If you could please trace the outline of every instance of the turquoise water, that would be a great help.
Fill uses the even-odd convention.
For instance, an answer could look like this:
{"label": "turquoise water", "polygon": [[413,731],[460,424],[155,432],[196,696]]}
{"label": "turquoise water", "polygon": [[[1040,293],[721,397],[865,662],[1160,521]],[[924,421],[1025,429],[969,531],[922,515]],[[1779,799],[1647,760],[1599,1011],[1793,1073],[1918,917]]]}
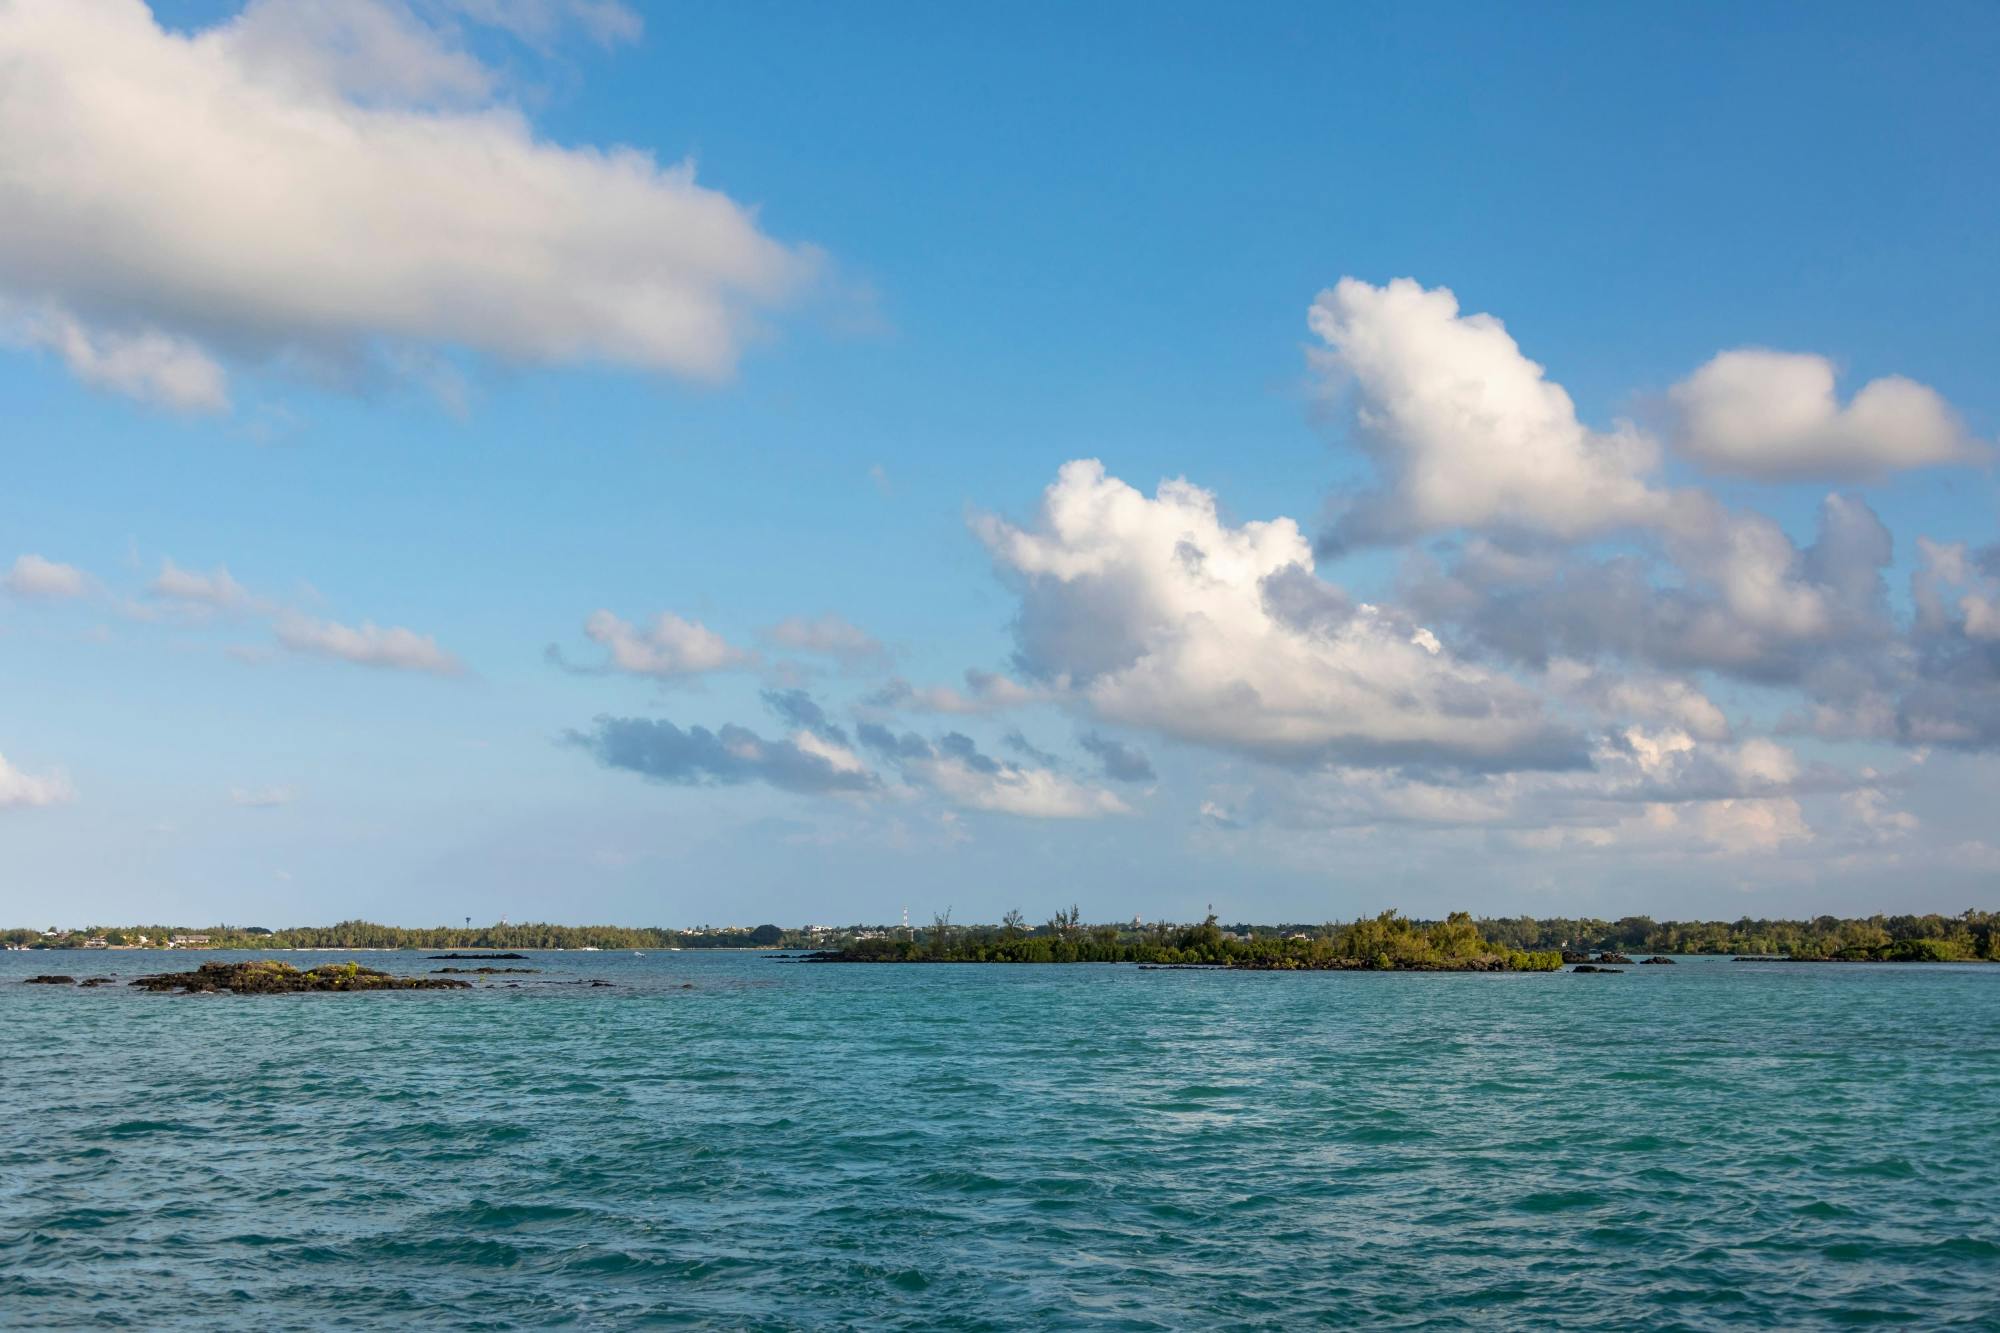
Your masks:
{"label": "turquoise water", "polygon": [[[1784,966],[1705,960],[1599,976],[1150,973],[1123,967],[826,967],[741,954],[537,955],[521,989],[325,997],[176,997],[21,986],[32,972],[157,971],[165,955],[0,954],[0,1326],[452,1328],[1279,1328],[1305,1324],[1455,1327],[2000,1326],[2000,1227],[1992,1207],[2000,1124],[2000,967]],[[411,972],[444,965],[402,953],[368,961]]]}

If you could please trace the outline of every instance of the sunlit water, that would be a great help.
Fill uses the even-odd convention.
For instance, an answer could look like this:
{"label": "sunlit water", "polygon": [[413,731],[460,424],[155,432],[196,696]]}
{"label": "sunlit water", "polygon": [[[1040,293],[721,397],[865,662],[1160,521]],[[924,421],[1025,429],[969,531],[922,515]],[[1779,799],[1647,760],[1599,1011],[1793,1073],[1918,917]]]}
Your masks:
{"label": "sunlit water", "polygon": [[[523,964],[548,970],[470,992],[287,997],[185,997],[19,985],[32,972],[140,974],[193,954],[0,954],[0,1325],[11,1327],[510,1327],[1277,1328],[1300,1324],[1706,1328],[1884,1323],[2000,1327],[2000,966],[1759,966],[1704,959],[1606,976],[1231,974],[1108,967],[826,966],[745,954],[545,954]],[[443,966],[408,953],[361,957],[397,971]]]}

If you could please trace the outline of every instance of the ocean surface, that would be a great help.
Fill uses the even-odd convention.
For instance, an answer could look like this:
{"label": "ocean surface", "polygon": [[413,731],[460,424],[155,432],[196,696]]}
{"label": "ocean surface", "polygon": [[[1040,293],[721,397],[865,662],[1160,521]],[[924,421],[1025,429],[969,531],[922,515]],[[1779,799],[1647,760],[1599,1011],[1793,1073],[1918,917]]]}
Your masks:
{"label": "ocean surface", "polygon": [[[472,993],[200,998],[21,985],[25,975],[181,970],[202,954],[0,953],[0,1326],[11,1328],[507,1328],[1254,1329],[1321,1326],[1799,1328],[1879,1324],[2000,1329],[2000,966],[1755,965],[1708,959],[1614,975],[1236,974],[1093,966],[834,966],[739,953],[544,953]],[[442,966],[421,954],[308,954],[415,972]]]}

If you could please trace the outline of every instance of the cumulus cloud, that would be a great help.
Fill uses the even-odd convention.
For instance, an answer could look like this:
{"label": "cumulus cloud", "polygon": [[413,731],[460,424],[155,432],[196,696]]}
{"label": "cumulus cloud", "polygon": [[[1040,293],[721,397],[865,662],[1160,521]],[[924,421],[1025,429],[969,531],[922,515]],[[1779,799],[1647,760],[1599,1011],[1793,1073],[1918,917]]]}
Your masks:
{"label": "cumulus cloud", "polygon": [[1116,739],[1094,732],[1087,732],[1078,738],[1079,745],[1098,760],[1104,776],[1115,781],[1135,783],[1154,781],[1156,775],[1149,759],[1143,752]]}
{"label": "cumulus cloud", "polygon": [[1863,385],[1844,406],[1838,399],[1834,366],[1822,356],[1751,348],[1720,353],[1668,392],[1675,417],[1675,448],[1708,468],[1768,480],[1869,477],[1904,469],[1978,461],[1987,456],[1943,398],[1932,389],[1899,375],[1880,378]]}
{"label": "cumulus cloud", "polygon": [[1942,543],[1919,537],[1920,564],[1909,579],[1914,624],[1900,652],[1871,660],[1843,662],[1844,671],[1832,682],[1845,690],[1820,699],[1810,723],[1821,734],[1854,734],[1870,723],[1866,732],[1920,746],[1937,745],[1960,749],[1981,749],[2000,745],[2000,544],[1975,550],[1962,543]]}
{"label": "cumulus cloud", "polygon": [[1920,537],[1917,543],[1922,562],[1912,579],[1912,595],[1920,629],[1934,634],[1954,630],[1974,643],[2000,642],[2000,547],[1990,547],[1974,554],[1965,543],[1941,543]]}
{"label": "cumulus cloud", "polygon": [[1003,736],[1002,743],[1010,750],[1028,760],[1036,766],[1053,769],[1060,767],[1061,761],[1057,755],[1036,745],[1026,737],[1019,728],[1010,728]]}
{"label": "cumulus cloud", "polygon": [[7,592],[16,598],[42,600],[64,600],[81,598],[89,594],[93,586],[90,577],[78,568],[30,553],[19,556],[0,582]]}
{"label": "cumulus cloud", "polygon": [[[608,363],[709,381],[727,378],[766,313],[798,294],[816,269],[814,253],[772,240],[747,206],[697,183],[690,163],[662,164],[635,148],[564,147],[537,136],[521,113],[497,100],[494,76],[442,29],[391,3],[265,0],[225,23],[188,33],[165,30],[140,0],[17,0],[0,8],[0,159],[0,288],[15,335],[53,348],[86,381],[188,410],[221,410],[229,401],[223,362],[283,359],[326,368],[354,367],[388,348],[475,352],[520,365]],[[512,22],[518,32],[566,10],[612,40],[637,28],[624,5],[457,0],[462,20]]]}
{"label": "cumulus cloud", "polygon": [[896,763],[907,782],[939,792],[952,801],[971,808],[1032,818],[1077,819],[1129,813],[1130,807],[1113,792],[1077,782],[1050,767],[1029,767],[998,760],[980,752],[974,740],[958,732],[948,733],[934,743],[908,731],[899,736],[878,724],[864,723],[858,733],[862,743]]}
{"label": "cumulus cloud", "polygon": [[74,798],[74,791],[65,777],[59,773],[37,775],[26,773],[10,764],[4,755],[0,755],[0,809],[42,807],[64,803]]}
{"label": "cumulus cloud", "polygon": [[676,679],[755,665],[758,660],[756,653],[736,647],[698,621],[690,621],[672,613],[661,613],[649,627],[638,627],[607,610],[599,610],[590,617],[584,629],[589,638],[609,649],[609,669],[663,679]]}
{"label": "cumulus cloud", "polygon": [[1400,278],[1380,287],[1347,277],[1316,299],[1308,323],[1325,345],[1313,358],[1331,388],[1352,395],[1353,439],[1372,455],[1382,475],[1383,489],[1354,499],[1336,526],[1335,538],[1345,543],[1390,540],[1456,527],[1507,527],[1573,538],[1658,519],[1665,499],[1644,480],[1658,459],[1655,446],[1630,425],[1603,434],[1584,427],[1567,392],[1522,352],[1499,319],[1487,314],[1462,315],[1453,292]]}
{"label": "cumulus cloud", "polygon": [[1052,770],[1003,764],[987,769],[959,755],[941,753],[930,759],[905,761],[905,774],[962,804],[977,809],[1030,818],[1077,819],[1129,813],[1131,808],[1113,792],[1084,785]]}
{"label": "cumulus cloud", "polygon": [[981,516],[974,526],[1021,597],[1015,628],[1021,669],[1105,720],[1281,762],[1316,764],[1338,759],[1375,764],[1430,763],[1486,768],[1563,766],[1583,762],[1581,741],[1546,714],[1538,697],[1514,679],[1457,658],[1429,629],[1390,608],[1353,602],[1315,576],[1311,547],[1290,518],[1233,525],[1220,519],[1213,495],[1185,481],[1165,481],[1151,498],[1106,473],[1095,459],[1067,463],[1045,494],[1039,519],[1028,528]]}
{"label": "cumulus cloud", "polygon": [[808,732],[824,740],[845,747],[851,743],[845,730],[830,720],[821,705],[806,691],[794,688],[787,690],[765,690],[761,696],[766,705],[782,720],[795,729]]}
{"label": "cumulus cloud", "polygon": [[287,612],[279,617],[275,625],[277,640],[285,648],[297,654],[323,657],[375,668],[452,676],[464,674],[465,667],[457,658],[440,647],[434,638],[402,627],[379,627],[370,621],[355,627]]}
{"label": "cumulus cloud", "polygon": [[1263,784],[1249,803],[1252,819],[1296,830],[1371,829],[1390,827],[1480,831],[1530,851],[1608,851],[1647,856],[1742,856],[1809,842],[1817,835],[1806,820],[1802,798],[1844,794],[1880,782],[1880,774],[1845,774],[1827,765],[1806,763],[1787,747],[1762,737],[1738,742],[1706,742],[1675,728],[1626,727],[1602,736],[1587,770],[1441,775],[1370,768],[1339,767]]}
{"label": "cumulus cloud", "polygon": [[1559,658],[1550,662],[1544,678],[1555,693],[1587,708],[1606,720],[1634,720],[1668,725],[1703,740],[1727,740],[1732,730],[1725,714],[1693,679],[1639,669],[1592,667],[1572,659]]}
{"label": "cumulus cloud", "polygon": [[1406,569],[1403,592],[1420,612],[1454,624],[1475,643],[1536,668],[1562,657],[1674,672],[1707,668],[1762,681],[1796,681],[1824,660],[1829,647],[1875,643],[1894,633],[1883,574],[1892,554],[1888,531],[1863,500],[1833,494],[1822,502],[1816,540],[1801,550],[1778,525],[1762,515],[1728,511],[1699,495],[1678,499],[1666,548],[1671,557],[1643,550],[1605,556],[1534,548],[1529,555],[1511,555],[1487,542],[1470,542],[1447,568],[1419,554]]}
{"label": "cumulus cloud", "polygon": [[604,766],[635,772],[653,781],[687,786],[730,785],[759,782],[797,793],[862,792],[878,787],[880,781],[848,751],[803,731],[791,739],[769,740],[742,726],[727,723],[715,732],[699,725],[683,729],[664,720],[599,716],[589,732],[570,731],[565,741],[589,752]]}

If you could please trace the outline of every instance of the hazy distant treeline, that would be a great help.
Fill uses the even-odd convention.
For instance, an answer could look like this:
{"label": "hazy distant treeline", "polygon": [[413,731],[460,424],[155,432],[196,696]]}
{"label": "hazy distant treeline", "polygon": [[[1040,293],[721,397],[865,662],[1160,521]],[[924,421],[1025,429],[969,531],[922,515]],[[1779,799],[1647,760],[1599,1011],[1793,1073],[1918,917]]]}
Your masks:
{"label": "hazy distant treeline", "polygon": [[213,949],[507,949],[644,949],[655,948],[770,947],[780,944],[788,934],[776,926],[686,931],[652,927],[572,926],[536,923],[458,927],[404,928],[356,920],[328,926],[270,929],[252,926],[219,925],[203,927],[152,925],[90,928],[65,933],[52,939],[33,929],[0,930],[0,942],[55,947],[80,947],[89,939],[103,939],[107,945],[139,944],[164,945],[176,937],[207,936],[201,947]]}

